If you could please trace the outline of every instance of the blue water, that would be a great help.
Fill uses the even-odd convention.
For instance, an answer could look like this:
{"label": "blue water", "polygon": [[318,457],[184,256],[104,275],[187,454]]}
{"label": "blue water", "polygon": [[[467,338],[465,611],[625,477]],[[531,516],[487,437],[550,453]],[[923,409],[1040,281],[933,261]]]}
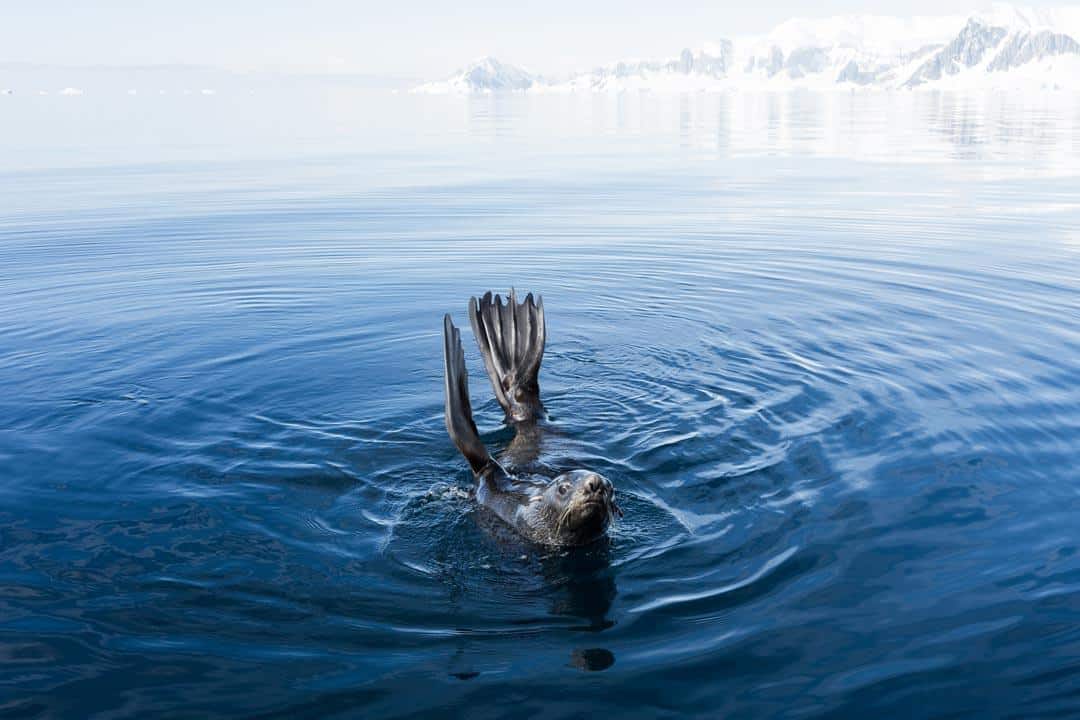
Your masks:
{"label": "blue water", "polygon": [[[838,95],[460,99],[361,94],[323,89],[304,97],[1,97],[0,208],[0,715],[7,717],[581,717],[1080,717],[1080,102],[1071,97],[842,96]],[[443,428],[441,315],[449,311],[464,328],[469,296],[510,287],[544,294],[549,332],[540,386],[554,426],[543,449],[550,465],[593,467],[614,481],[624,513],[607,545],[571,552],[543,551],[498,530],[470,499],[471,475]],[[510,441],[468,330],[463,331],[474,406],[485,442],[497,449]]]}

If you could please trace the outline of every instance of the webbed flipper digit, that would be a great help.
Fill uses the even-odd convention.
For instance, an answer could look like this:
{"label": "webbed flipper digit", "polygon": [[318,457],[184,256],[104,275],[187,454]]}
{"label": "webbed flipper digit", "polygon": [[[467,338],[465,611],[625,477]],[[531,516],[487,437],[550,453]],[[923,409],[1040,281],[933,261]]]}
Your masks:
{"label": "webbed flipper digit", "polygon": [[468,378],[459,330],[454,326],[449,314],[444,317],[445,407],[445,421],[448,432],[455,445],[470,464],[474,472],[479,473],[493,461],[479,436],[475,423],[473,419],[468,387]]}
{"label": "webbed flipper digit", "polygon": [[542,416],[543,410],[539,395],[538,375],[543,356],[546,336],[543,302],[539,296],[535,302],[530,292],[520,305],[512,289],[507,304],[503,305],[501,296],[486,292],[481,299],[471,298],[469,304],[470,321],[497,399],[512,421],[527,422]]}

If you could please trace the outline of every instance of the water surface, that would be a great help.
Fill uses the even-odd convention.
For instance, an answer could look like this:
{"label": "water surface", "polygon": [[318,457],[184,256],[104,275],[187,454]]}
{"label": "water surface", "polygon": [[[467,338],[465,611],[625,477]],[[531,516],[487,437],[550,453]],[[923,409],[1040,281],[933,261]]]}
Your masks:
{"label": "water surface", "polygon": [[[1080,103],[1073,96],[831,95],[422,98],[338,90],[285,95],[1,97],[0,163],[0,714],[15,717],[386,717],[410,715],[676,717],[1065,717],[1080,714],[1080,293]],[[491,524],[470,499],[471,475],[443,428],[441,314],[465,327],[468,296],[512,287],[544,294],[549,340],[540,382],[553,427],[544,448],[551,465],[592,467],[614,480],[626,514],[608,544],[570,553],[531,547]],[[484,440],[496,450],[509,441],[468,330],[463,331],[474,406]]]}

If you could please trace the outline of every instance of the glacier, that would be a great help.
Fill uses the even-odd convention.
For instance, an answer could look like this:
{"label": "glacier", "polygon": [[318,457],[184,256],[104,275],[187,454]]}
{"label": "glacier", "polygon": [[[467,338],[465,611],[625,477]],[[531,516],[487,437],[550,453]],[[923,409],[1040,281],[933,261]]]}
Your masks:
{"label": "glacier", "polygon": [[967,15],[934,17],[842,16],[823,19],[792,18],[764,35],[720,40],[700,49],[685,48],[676,56],[662,59],[622,60],[562,77],[546,77],[489,56],[477,59],[444,80],[422,84],[411,92],[464,94],[508,92],[546,93],[651,91],[670,92],[739,90],[834,89],[894,90],[1019,88],[1080,90],[1080,7],[1029,9],[997,2],[986,11]]}

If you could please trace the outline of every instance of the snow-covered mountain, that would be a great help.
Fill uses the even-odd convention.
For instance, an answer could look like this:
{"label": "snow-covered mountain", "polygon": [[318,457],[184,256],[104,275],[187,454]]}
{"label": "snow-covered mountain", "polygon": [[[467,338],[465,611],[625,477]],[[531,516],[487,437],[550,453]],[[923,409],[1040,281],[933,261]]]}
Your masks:
{"label": "snow-covered mountain", "polygon": [[486,56],[473,61],[445,80],[426,83],[414,89],[413,92],[437,94],[452,93],[482,93],[529,90],[539,80],[522,68],[500,61],[494,57]]}
{"label": "snow-covered mountain", "polygon": [[588,72],[580,73],[565,81],[539,86],[538,90],[602,91],[652,87],[661,79],[669,89],[690,90],[721,83],[733,69],[732,43],[726,40],[715,46],[697,50],[684,49],[677,58],[654,60],[620,61]]}
{"label": "snow-covered mountain", "polygon": [[1032,10],[997,3],[987,12],[965,16],[899,18],[876,16],[846,16],[820,20],[792,19],[763,36],[721,40],[698,50],[685,49],[677,56],[669,59],[621,61],[559,79],[544,78],[490,57],[478,60],[446,80],[420,86],[416,92],[468,93],[512,90],[535,92],[615,91],[637,90],[682,91],[737,89],[840,88],[902,89],[1022,87],[1080,89],[1080,7]]}

